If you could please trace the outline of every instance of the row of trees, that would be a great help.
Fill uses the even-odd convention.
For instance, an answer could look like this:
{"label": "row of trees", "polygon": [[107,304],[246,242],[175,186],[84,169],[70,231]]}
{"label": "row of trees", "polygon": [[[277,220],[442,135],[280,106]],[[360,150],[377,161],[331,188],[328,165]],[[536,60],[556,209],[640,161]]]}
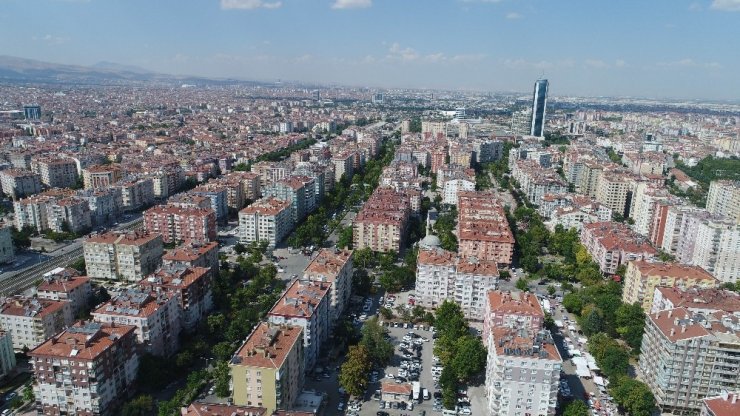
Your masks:
{"label": "row of trees", "polygon": [[434,353],[439,359],[444,368],[440,377],[443,399],[443,405],[448,409],[454,409],[457,402],[457,392],[460,385],[471,381],[485,369],[487,352],[479,337],[471,335],[467,322],[461,309],[457,303],[446,300],[436,311],[434,323],[438,336],[434,349]]}
{"label": "row of trees", "polygon": [[[368,160],[362,170],[355,173],[351,180],[344,176],[332,190],[326,193],[319,208],[307,217],[305,221],[299,225],[288,239],[288,244],[293,247],[298,247],[311,245],[320,246],[326,241],[329,231],[340,223],[341,218],[332,219],[332,215],[368,199],[378,184],[382,169],[392,160],[395,149],[395,145],[386,140],[381,146],[378,159]],[[343,240],[342,244],[346,245],[351,242],[351,237],[349,241]]]}
{"label": "row of trees", "polygon": [[445,250],[456,252],[458,248],[458,241],[456,237],[453,233],[456,227],[457,219],[457,212],[456,207],[453,206],[444,212],[440,212],[434,225],[434,229],[439,239],[441,248]]}
{"label": "row of trees", "polygon": [[[571,292],[564,296],[563,305],[568,311],[576,315],[583,333],[589,338],[588,347],[605,376],[610,380],[610,390],[616,403],[634,415],[649,415],[655,404],[653,395],[644,383],[629,378],[630,356],[639,354],[646,316],[639,304],[626,304],[622,302],[622,285],[612,280],[605,281],[598,266],[580,242],[577,231],[573,229],[567,230],[558,225],[552,233],[544,227],[539,216],[533,209],[519,206],[509,218],[513,224],[519,251],[522,256],[522,266],[529,272],[544,278],[562,282],[563,289]],[[583,415],[585,405],[571,404],[566,407],[564,415]],[[558,259],[541,265],[539,260],[545,254]],[[581,284],[581,289],[574,289],[573,284]]]}

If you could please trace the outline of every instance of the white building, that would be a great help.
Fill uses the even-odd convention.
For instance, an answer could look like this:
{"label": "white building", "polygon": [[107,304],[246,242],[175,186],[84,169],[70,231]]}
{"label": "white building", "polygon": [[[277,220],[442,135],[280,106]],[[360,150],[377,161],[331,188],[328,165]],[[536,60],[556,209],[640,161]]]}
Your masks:
{"label": "white building", "polygon": [[0,224],[0,263],[7,263],[11,262],[15,259],[15,255],[13,243],[12,238],[12,232],[10,226],[6,225]]}
{"label": "white building", "polygon": [[69,301],[73,314],[87,312],[92,294],[92,289],[89,277],[79,275],[75,269],[57,268],[43,275],[43,281],[37,288],[37,296],[42,299],[58,301]]}
{"label": "white building", "polygon": [[353,250],[348,250],[328,249],[324,247],[318,254],[309,264],[304,271],[303,278],[312,281],[326,282],[330,283],[330,325],[334,325],[339,319],[349,305],[351,295],[353,274],[354,270],[352,256]]}
{"label": "white building", "polygon": [[711,182],[707,197],[706,210],[713,214],[726,216],[740,224],[740,181],[720,180]]}
{"label": "white building", "polygon": [[242,243],[249,243],[254,242],[267,241],[269,247],[274,247],[288,235],[293,228],[292,202],[269,197],[259,200],[239,212],[239,238]]}
{"label": "white building", "polygon": [[451,180],[444,181],[443,196],[443,203],[457,205],[458,200],[457,196],[459,191],[475,191],[475,182],[464,179],[455,179]]}
{"label": "white building", "polygon": [[523,328],[519,329],[499,327],[492,330],[486,342],[488,350],[486,373],[486,389],[488,401],[488,415],[500,416],[554,415],[556,411],[562,358],[553,342],[550,332],[544,329],[536,333],[529,333]]}
{"label": "white building", "polygon": [[[417,260],[416,287],[416,305],[427,308],[434,309],[441,305],[445,300],[452,300],[459,304],[467,319],[479,321],[483,319],[487,299],[486,292],[496,288],[499,272],[495,262],[483,262],[471,257],[465,258],[459,257],[454,253],[435,247],[423,247],[419,252]],[[428,243],[429,238],[425,238],[424,245],[433,245]]]}
{"label": "white building", "polygon": [[163,250],[163,243],[161,234],[147,234],[136,230],[136,232],[111,232],[90,236],[83,242],[83,247],[88,277],[111,280],[121,280],[131,282],[137,282],[156,270],[162,262]]}
{"label": "white building", "polygon": [[740,277],[740,224],[730,220],[716,220],[709,219],[698,221],[696,234],[687,234],[682,238],[695,240],[694,248],[690,263],[701,267],[713,274],[716,278],[725,283],[736,283]]}
{"label": "white building", "polygon": [[73,314],[69,302],[63,301],[55,301],[17,296],[10,298],[6,298],[4,302],[0,307],[0,327],[11,334],[14,349],[21,350],[25,347],[34,348],[73,323]]}
{"label": "white building", "polygon": [[305,362],[304,369],[309,372],[317,362],[323,344],[328,338],[330,330],[330,283],[324,282],[295,279],[282,296],[267,314],[267,319],[270,323],[278,325],[285,324],[295,326],[300,326],[303,330],[304,356]]}
{"label": "white building", "polygon": [[133,393],[139,362],[135,344],[134,327],[129,325],[110,325],[81,321],[72,327],[52,338],[29,353],[36,381],[33,388],[39,412],[48,415],[107,415],[118,414],[118,410]]}
{"label": "white building", "polygon": [[94,311],[92,315],[95,321],[108,324],[132,325],[136,327],[135,331],[138,342],[151,354],[166,357],[173,355],[179,349],[179,336],[181,329],[181,318],[180,309],[175,295],[162,291],[158,293],[129,289],[114,297]]}
{"label": "white building", "polygon": [[0,380],[4,380],[14,369],[16,365],[16,360],[13,345],[11,333],[0,329]]}

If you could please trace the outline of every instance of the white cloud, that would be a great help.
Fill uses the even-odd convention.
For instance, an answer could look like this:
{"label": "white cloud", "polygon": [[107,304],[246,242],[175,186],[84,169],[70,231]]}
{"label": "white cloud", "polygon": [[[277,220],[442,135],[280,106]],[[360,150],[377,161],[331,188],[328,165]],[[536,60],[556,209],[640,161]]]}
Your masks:
{"label": "white cloud", "polygon": [[413,61],[419,58],[420,56],[418,52],[412,48],[408,47],[402,47],[398,42],[393,43],[389,49],[389,54],[387,57],[390,59],[400,59],[401,61],[408,62]]}
{"label": "white cloud", "polygon": [[604,68],[608,68],[609,66],[607,63],[602,60],[592,59],[588,59],[584,62],[586,66],[593,68],[603,69]]}
{"label": "white cloud", "polygon": [[711,4],[710,8],[714,10],[725,11],[740,11],[740,0],[713,0],[712,4]]}
{"label": "white cloud", "polygon": [[482,53],[477,53],[479,54],[464,54],[456,55],[451,58],[452,61],[461,62],[473,62],[480,61],[486,58],[486,55]]}
{"label": "white cloud", "polygon": [[334,4],[330,7],[333,9],[346,9],[363,8],[367,8],[372,6],[372,0],[335,0]]}
{"label": "white cloud", "polygon": [[698,12],[703,10],[703,5],[697,2],[694,2],[689,5],[688,10],[694,12]]}
{"label": "white cloud", "polygon": [[696,68],[719,69],[724,67],[719,63],[714,61],[710,62],[698,62],[693,59],[689,58],[685,58],[675,61],[663,62],[659,62],[656,64],[658,67],[677,68]]}
{"label": "white cloud", "polygon": [[519,19],[523,17],[524,16],[519,13],[515,12],[511,12],[506,15],[506,19],[510,19],[511,20],[515,19]]}
{"label": "white cloud", "polygon": [[70,40],[68,37],[51,35],[52,34],[47,34],[41,37],[35,36],[31,37],[35,41],[41,41],[46,43],[50,45],[57,45],[65,43]]}
{"label": "white cloud", "polygon": [[502,61],[504,66],[511,69],[532,69],[543,70],[548,69],[571,68],[576,64],[572,59],[567,59],[556,61],[548,61],[544,60],[535,62],[522,59],[506,59]]}
{"label": "white cloud", "polygon": [[615,66],[621,68],[627,66],[626,62],[625,61],[621,59],[617,59],[615,62]]}
{"label": "white cloud", "polygon": [[261,0],[221,0],[220,3],[221,9],[228,10],[236,9],[245,10],[252,10],[261,8],[268,9],[276,9],[282,7],[282,2],[280,1],[269,2]]}

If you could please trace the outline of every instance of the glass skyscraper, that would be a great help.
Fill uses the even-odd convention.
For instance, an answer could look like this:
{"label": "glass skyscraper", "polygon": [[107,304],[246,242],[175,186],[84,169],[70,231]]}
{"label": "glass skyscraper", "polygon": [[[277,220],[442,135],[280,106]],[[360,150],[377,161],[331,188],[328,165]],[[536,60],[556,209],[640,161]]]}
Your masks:
{"label": "glass skyscraper", "polygon": [[533,136],[542,137],[544,133],[544,129],[547,97],[549,84],[547,79],[540,79],[535,82],[534,89],[532,110],[531,129],[530,134]]}
{"label": "glass skyscraper", "polygon": [[26,119],[31,120],[37,120],[41,118],[41,110],[39,105],[26,105],[22,108],[24,108],[24,114]]}

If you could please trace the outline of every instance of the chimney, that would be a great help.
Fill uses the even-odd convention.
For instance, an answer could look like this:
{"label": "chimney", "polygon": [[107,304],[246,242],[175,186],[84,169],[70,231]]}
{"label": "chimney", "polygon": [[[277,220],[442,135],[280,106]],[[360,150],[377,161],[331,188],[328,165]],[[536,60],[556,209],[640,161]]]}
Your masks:
{"label": "chimney", "polygon": [[668,318],[671,318],[672,314],[672,310],[668,310]]}
{"label": "chimney", "polygon": [[673,328],[671,328],[670,335],[672,338],[675,334],[675,329]]}
{"label": "chimney", "polygon": [[681,333],[685,333],[686,329],[686,325],[682,325],[681,328]]}

